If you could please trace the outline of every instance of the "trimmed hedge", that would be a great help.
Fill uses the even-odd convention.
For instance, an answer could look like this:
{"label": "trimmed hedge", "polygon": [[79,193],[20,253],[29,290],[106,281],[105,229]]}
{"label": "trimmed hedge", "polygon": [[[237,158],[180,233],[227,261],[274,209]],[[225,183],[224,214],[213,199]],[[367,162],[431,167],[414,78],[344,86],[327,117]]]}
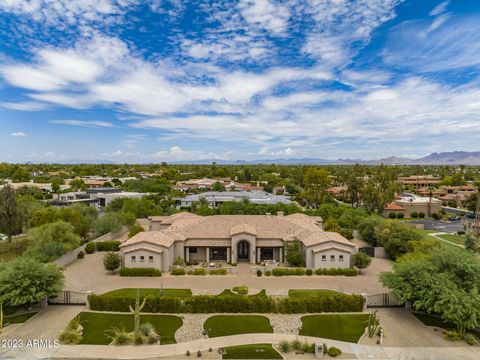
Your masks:
{"label": "trimmed hedge", "polygon": [[91,254],[95,252],[95,244],[94,242],[90,242],[88,243],[87,243],[85,247],[85,251],[87,254]]}
{"label": "trimmed hedge", "polygon": [[227,269],[223,268],[219,268],[221,269],[213,269],[209,270],[209,275],[227,275]]}
{"label": "trimmed hedge", "polygon": [[136,276],[153,277],[157,277],[161,276],[161,272],[157,269],[153,268],[124,268],[120,269],[119,274],[121,276],[131,277]]}
{"label": "trimmed hedge", "polygon": [[95,243],[96,245],[96,250],[99,251],[104,251],[115,252],[120,250],[119,245],[120,247],[121,242],[116,240],[109,240],[107,241],[100,241]]}
{"label": "trimmed hedge", "polygon": [[[147,295],[145,306],[142,311],[149,313],[292,313],[349,312],[361,312],[363,308],[363,297],[359,295],[333,294],[328,296],[291,298],[289,297],[276,299],[272,297],[262,296],[228,296],[222,297],[210,295],[201,295],[184,298]],[[135,296],[126,296],[120,297],[92,294],[90,298],[90,310],[129,312],[129,305],[134,306]]]}
{"label": "trimmed hedge", "polygon": [[178,268],[171,270],[170,274],[175,276],[182,275],[186,275],[186,272],[184,268],[178,267],[180,268]]}
{"label": "trimmed hedge", "polygon": [[292,276],[296,275],[301,276],[306,274],[306,272],[304,268],[276,268],[272,269],[272,275],[277,276]]}
{"label": "trimmed hedge", "polygon": [[352,268],[343,268],[335,269],[337,268],[324,269],[320,268],[320,269],[315,270],[315,274],[318,275],[333,275],[350,276],[354,276],[358,275],[358,271],[356,269]]}
{"label": "trimmed hedge", "polygon": [[203,268],[196,268],[187,272],[188,275],[197,275],[202,276],[207,275],[207,270]]}

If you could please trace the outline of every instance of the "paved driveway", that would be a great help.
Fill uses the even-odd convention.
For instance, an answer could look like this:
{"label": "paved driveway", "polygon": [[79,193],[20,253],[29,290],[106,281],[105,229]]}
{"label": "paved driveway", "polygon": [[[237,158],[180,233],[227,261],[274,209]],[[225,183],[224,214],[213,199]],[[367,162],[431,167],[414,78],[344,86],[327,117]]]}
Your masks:
{"label": "paved driveway", "polygon": [[452,233],[456,233],[458,231],[463,231],[464,229],[463,225],[461,221],[445,221],[425,219],[426,220],[417,220],[409,221],[409,223],[414,224],[424,224],[424,229],[429,230],[436,230],[440,232]]}
{"label": "paved driveway", "polygon": [[391,268],[392,262],[385,259],[373,259],[371,266],[362,271],[362,275],[354,277],[336,276],[314,276],[260,277],[251,274],[247,271],[239,271],[237,275],[217,276],[172,276],[165,274],[160,277],[121,277],[117,275],[110,275],[105,272],[102,261],[103,253],[94,253],[74,262],[65,269],[66,290],[83,291],[91,290],[95,293],[101,293],[120,288],[134,288],[138,287],[157,288],[163,287],[168,288],[213,289],[221,289],[230,288],[236,285],[246,285],[251,289],[327,289],[350,293],[360,293],[375,294],[385,292],[385,290],[378,280],[378,274]]}

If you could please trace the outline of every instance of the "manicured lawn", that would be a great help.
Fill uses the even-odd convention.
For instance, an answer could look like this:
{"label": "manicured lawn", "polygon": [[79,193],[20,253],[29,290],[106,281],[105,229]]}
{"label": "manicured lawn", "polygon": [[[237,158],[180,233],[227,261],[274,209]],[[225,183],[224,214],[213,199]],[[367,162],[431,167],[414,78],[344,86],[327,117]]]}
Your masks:
{"label": "manicured lawn", "polygon": [[[412,314],[416,317],[423,323],[427,326],[432,326],[448,330],[455,330],[457,327],[453,324],[446,322],[442,319],[438,317],[427,314],[421,313],[412,312]],[[467,330],[467,332],[470,332],[476,335],[476,336],[480,336],[480,331],[476,330]]]}
{"label": "manicured lawn", "polygon": [[317,297],[338,294],[338,292],[330,290],[318,289],[312,289],[314,290],[308,289],[295,290],[291,289],[293,290],[289,290],[288,295],[290,297]]}
{"label": "manicured lawn", "polygon": [[[241,295],[233,292],[229,289],[226,289],[221,293],[216,296],[222,297],[227,296],[244,296],[246,295]],[[266,292],[265,290],[261,290],[259,293],[248,295],[247,296],[255,297],[259,296],[258,297],[262,296],[264,297],[266,296]]]}
{"label": "manicured lawn", "polygon": [[[150,295],[159,296],[161,291],[162,296],[177,297],[189,297],[193,295],[190,289],[164,289],[160,290],[160,288],[140,288],[140,296],[142,297]],[[115,296],[136,296],[137,289],[133,288],[122,288],[102,294],[102,295]]]}
{"label": "manicured lawn", "polygon": [[359,339],[364,332],[367,324],[369,314],[341,314],[339,315],[317,315],[305,316],[301,318],[302,323],[302,327],[300,331],[300,335],[312,336],[348,342],[357,343]]}
{"label": "manicured lawn", "polygon": [[[113,327],[123,328],[128,331],[133,331],[134,323],[134,318],[133,314],[110,314],[90,312],[81,312],[79,315],[80,322],[84,329],[84,338],[81,344],[108,345],[110,341],[107,337],[105,333]],[[161,344],[167,344],[176,343],[175,338],[175,331],[180,328],[183,322],[179,317],[168,315],[140,315],[140,323],[150,323],[155,327],[156,331],[161,337]]]}
{"label": "manicured lawn", "polygon": [[208,331],[209,337],[216,337],[249,333],[272,333],[273,330],[267,317],[258,315],[216,315],[207,319],[204,324],[204,329]]}
{"label": "manicured lawn", "polygon": [[454,244],[464,245],[466,237],[454,234],[444,234],[442,235],[438,235],[438,237],[451,242],[456,243]]}
{"label": "manicured lawn", "polygon": [[28,313],[19,315],[9,316],[4,318],[4,323],[15,324],[23,323],[25,322],[36,314],[38,313],[36,312],[32,312],[34,313]]}
{"label": "manicured lawn", "polygon": [[248,345],[234,346],[225,348],[226,354],[222,355],[222,359],[282,359],[282,356],[269,344],[256,344],[252,345]]}

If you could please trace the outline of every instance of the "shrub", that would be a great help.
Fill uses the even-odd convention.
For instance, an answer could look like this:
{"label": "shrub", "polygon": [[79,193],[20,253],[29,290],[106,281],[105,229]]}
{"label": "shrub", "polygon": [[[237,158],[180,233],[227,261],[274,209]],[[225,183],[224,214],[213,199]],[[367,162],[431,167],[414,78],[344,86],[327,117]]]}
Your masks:
{"label": "shrub", "polygon": [[77,258],[78,259],[83,259],[85,255],[85,252],[84,251],[80,251],[79,253],[78,251]]}
{"label": "shrub", "polygon": [[281,352],[286,353],[288,353],[289,352],[291,348],[290,347],[290,343],[286,340],[282,340],[279,344],[279,345]]}
{"label": "shrub", "polygon": [[242,286],[236,286],[232,288],[232,291],[236,293],[241,295],[245,295],[248,294],[248,287],[244,285],[240,285]]}
{"label": "shrub", "polygon": [[186,273],[185,269],[180,267],[178,268],[173,269],[170,273],[172,275],[178,276],[181,275],[185,275]]}
{"label": "shrub", "polygon": [[83,339],[83,337],[80,330],[79,329],[80,323],[78,319],[79,318],[73,318],[68,324],[66,329],[60,334],[59,339],[63,344],[79,344]]}
{"label": "shrub", "polygon": [[296,339],[291,342],[291,348],[295,350],[299,350],[301,348],[301,344],[300,340]]}
{"label": "shrub", "polygon": [[354,239],[353,238],[353,229],[349,228],[341,228],[339,232],[342,236],[350,240]]}
{"label": "shrub", "polygon": [[100,241],[95,243],[96,245],[96,250],[99,251],[105,251],[116,252],[120,250],[119,245],[120,247],[121,242],[116,240],[109,240],[107,241]]}
{"label": "shrub", "polygon": [[285,244],[285,258],[286,260],[291,266],[296,267],[300,267],[305,265],[304,260],[304,256],[302,252],[302,245],[300,241],[296,240],[296,241],[289,242]]}
{"label": "shrub", "polygon": [[227,269],[223,268],[219,268],[221,269],[213,269],[209,270],[209,275],[227,275]]}
{"label": "shrub", "polygon": [[197,352],[197,357],[201,357],[202,355],[201,351],[199,349]]}
{"label": "shrub", "polygon": [[437,213],[433,213],[432,216],[432,218],[436,220],[440,220],[441,219],[441,215]]}
{"label": "shrub", "polygon": [[144,228],[141,226],[137,224],[132,225],[129,230],[128,237],[130,238],[134,236],[139,233],[144,231]]}
{"label": "shrub", "polygon": [[342,351],[339,348],[332,346],[329,348],[328,349],[328,355],[331,357],[336,357],[340,355],[341,355]]}
{"label": "shrub", "polygon": [[334,294],[318,297],[315,296],[307,297],[288,297],[277,299],[277,312],[282,313],[292,314],[299,313],[309,313],[332,312],[361,312],[363,308],[363,297],[359,295]]}
{"label": "shrub", "polygon": [[87,243],[85,247],[85,251],[87,254],[91,254],[95,252],[95,244],[94,242],[90,242],[88,243]]}
{"label": "shrub", "polygon": [[400,212],[398,213],[397,214],[397,218],[401,219],[404,218],[404,213]]}
{"label": "shrub", "polygon": [[392,212],[391,211],[388,215],[389,218],[394,219],[396,218],[396,213]]}
{"label": "shrub", "polygon": [[311,276],[313,274],[313,270],[311,269],[306,269],[306,274],[307,276]]}
{"label": "shrub", "polygon": [[157,269],[153,268],[123,268],[119,270],[119,275],[129,277],[134,276],[155,277],[161,276],[161,272]]}
{"label": "shrub", "polygon": [[334,276],[338,275],[345,276],[354,276],[358,275],[358,271],[356,269],[350,268],[340,268],[338,269],[334,268],[328,269],[324,268],[320,268],[315,270],[315,274],[318,275],[327,275]]}
{"label": "shrub", "polygon": [[272,275],[277,276],[295,276],[293,275],[299,276],[307,274],[304,268],[275,268],[273,269],[272,270]]}
{"label": "shrub", "polygon": [[185,266],[185,262],[183,258],[179,257],[178,256],[174,263],[174,265],[183,266]]}
{"label": "shrub", "polygon": [[257,270],[256,275],[257,273],[257,277],[261,277],[263,275],[261,270]]}
{"label": "shrub", "polygon": [[266,270],[265,272],[265,276],[271,276],[271,271],[270,270]]}
{"label": "shrub", "polygon": [[113,252],[109,252],[105,254],[103,258],[103,262],[105,270],[110,272],[111,273],[115,273],[116,270],[120,267],[121,263],[121,257],[120,255]]}
{"label": "shrub", "polygon": [[460,340],[460,336],[458,332],[456,331],[448,331],[448,330],[443,332],[443,336],[448,340],[453,341],[458,341]]}
{"label": "shrub", "polygon": [[418,215],[419,218],[425,218],[425,213],[421,212],[419,212]]}
{"label": "shrub", "polygon": [[465,235],[465,231],[457,231],[457,235]]}
{"label": "shrub", "polygon": [[419,216],[417,212],[412,212],[411,215],[412,218],[418,218],[418,216]]}
{"label": "shrub", "polygon": [[130,334],[122,327],[122,328],[113,327],[109,330],[107,330],[105,335],[110,339],[112,345],[126,345],[130,343],[132,339],[131,338]]}
{"label": "shrub", "polygon": [[464,336],[464,340],[470,345],[474,345],[478,343],[479,342],[477,337],[473,334],[469,333],[466,333]]}
{"label": "shrub", "polygon": [[[195,268],[195,269],[188,271],[188,275],[195,275],[202,276],[207,275],[207,270],[203,268]],[[181,269],[183,269],[182,267]]]}
{"label": "shrub", "polygon": [[191,354],[189,350],[186,351],[186,355],[188,358]]}

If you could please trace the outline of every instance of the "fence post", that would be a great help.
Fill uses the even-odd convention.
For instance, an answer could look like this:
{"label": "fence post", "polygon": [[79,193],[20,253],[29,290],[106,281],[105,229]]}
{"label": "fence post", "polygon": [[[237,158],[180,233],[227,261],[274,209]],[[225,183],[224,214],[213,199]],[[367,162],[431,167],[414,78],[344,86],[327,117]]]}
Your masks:
{"label": "fence post", "polygon": [[363,293],[359,294],[363,297],[363,307],[362,311],[366,311],[367,309],[367,294]]}
{"label": "fence post", "polygon": [[86,308],[90,310],[90,296],[92,295],[92,291],[87,291],[86,294]]}

